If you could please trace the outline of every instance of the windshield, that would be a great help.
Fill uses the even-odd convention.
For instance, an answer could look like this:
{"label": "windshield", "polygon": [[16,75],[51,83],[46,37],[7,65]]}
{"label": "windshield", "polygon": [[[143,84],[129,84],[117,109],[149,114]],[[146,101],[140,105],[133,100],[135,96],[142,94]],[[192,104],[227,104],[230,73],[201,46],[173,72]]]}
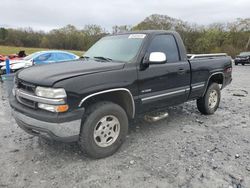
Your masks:
{"label": "windshield", "polygon": [[37,55],[41,53],[42,52],[37,52],[33,53],[29,55],[22,59],[28,61],[32,59],[37,56]]}
{"label": "windshield", "polygon": [[97,57],[101,57],[109,59],[116,61],[121,61],[128,62],[132,60],[137,54],[139,50],[146,35],[144,34],[123,34],[125,35],[108,36],[103,38],[93,45],[84,55],[86,57],[93,58]]}
{"label": "windshield", "polygon": [[239,54],[242,56],[246,56],[250,55],[250,52],[243,52]]}

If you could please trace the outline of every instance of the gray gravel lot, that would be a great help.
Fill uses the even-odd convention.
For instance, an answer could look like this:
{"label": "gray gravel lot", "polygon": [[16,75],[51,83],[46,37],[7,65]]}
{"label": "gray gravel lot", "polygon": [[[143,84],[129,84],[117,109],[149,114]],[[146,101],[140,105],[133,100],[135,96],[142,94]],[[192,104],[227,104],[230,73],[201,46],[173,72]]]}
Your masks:
{"label": "gray gravel lot", "polygon": [[28,135],[17,126],[11,115],[7,100],[3,93],[2,85],[0,85],[0,124],[1,128],[0,135],[0,187],[108,187],[206,187],[245,188],[250,187],[250,66],[236,66],[233,70],[233,83],[222,91],[222,100],[219,108],[215,114],[210,116],[201,115],[197,110],[195,100],[169,109],[170,117],[157,123],[147,123],[140,119],[131,126],[130,132],[125,143],[119,151],[111,157],[99,160],[92,160],[84,157],[76,144],[67,144],[55,142],[49,142],[39,138]]}

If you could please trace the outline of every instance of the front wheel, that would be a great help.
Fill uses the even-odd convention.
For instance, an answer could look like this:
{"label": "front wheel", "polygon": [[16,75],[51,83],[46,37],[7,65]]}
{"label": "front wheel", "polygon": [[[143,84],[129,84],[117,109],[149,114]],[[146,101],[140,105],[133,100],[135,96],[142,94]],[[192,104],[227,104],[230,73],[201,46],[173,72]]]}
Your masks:
{"label": "front wheel", "polygon": [[120,147],[126,138],[128,130],[128,120],[127,115],[123,108],[115,103],[109,102],[98,102],[88,108],[83,119],[80,135],[79,143],[80,147],[84,153],[86,155],[90,157],[95,159],[102,158],[109,156],[116,152]]}
{"label": "front wheel", "polygon": [[242,63],[243,67],[245,64],[246,63]]}
{"label": "front wheel", "polygon": [[198,109],[202,114],[209,115],[214,113],[217,109],[219,105],[221,96],[220,89],[219,85],[217,83],[214,83],[210,84],[204,96],[198,99],[197,100],[197,105]]}

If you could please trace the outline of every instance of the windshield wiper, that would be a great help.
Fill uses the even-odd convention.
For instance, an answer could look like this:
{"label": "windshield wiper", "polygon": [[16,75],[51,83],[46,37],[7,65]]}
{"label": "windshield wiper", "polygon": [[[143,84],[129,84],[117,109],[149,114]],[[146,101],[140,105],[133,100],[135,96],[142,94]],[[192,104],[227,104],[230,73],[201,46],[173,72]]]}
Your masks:
{"label": "windshield wiper", "polygon": [[114,61],[110,58],[108,58],[100,56],[95,56],[94,58],[106,61]]}

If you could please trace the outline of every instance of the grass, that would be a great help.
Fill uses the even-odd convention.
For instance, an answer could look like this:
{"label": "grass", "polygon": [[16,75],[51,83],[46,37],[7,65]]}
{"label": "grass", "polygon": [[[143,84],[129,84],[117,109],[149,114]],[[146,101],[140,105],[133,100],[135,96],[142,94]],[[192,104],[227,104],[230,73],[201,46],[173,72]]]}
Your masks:
{"label": "grass", "polygon": [[[1,55],[16,54],[21,50],[25,50],[26,54],[28,55],[35,52],[39,51],[48,50],[53,50],[51,49],[41,48],[37,48],[21,47],[5,46],[0,45],[0,53]],[[65,51],[70,52],[75,54],[79,56],[83,55],[83,51],[69,50],[62,50]]]}

